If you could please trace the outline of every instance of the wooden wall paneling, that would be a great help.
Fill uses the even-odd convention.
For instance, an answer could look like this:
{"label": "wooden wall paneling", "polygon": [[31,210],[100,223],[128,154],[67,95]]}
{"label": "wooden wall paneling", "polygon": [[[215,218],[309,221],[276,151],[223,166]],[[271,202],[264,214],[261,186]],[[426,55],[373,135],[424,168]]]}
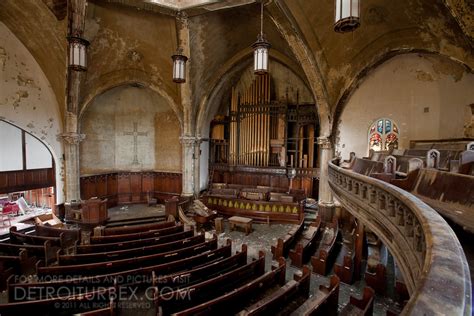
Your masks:
{"label": "wooden wall paneling", "polygon": [[141,197],[145,200],[147,200],[147,195],[149,191],[152,195],[154,191],[154,174],[149,172],[146,173],[144,173],[142,179],[142,190],[145,196]]}
{"label": "wooden wall paneling", "polygon": [[95,193],[94,197],[105,196],[106,194],[106,175],[98,175],[94,177],[95,179]]}
{"label": "wooden wall paneling", "polygon": [[161,173],[155,173],[154,186],[154,191],[157,192],[163,192],[163,186]]}
{"label": "wooden wall paneling", "polygon": [[130,178],[130,174],[128,173],[118,173],[117,178],[117,187],[118,203],[121,204],[131,203],[131,191]]}
{"label": "wooden wall paneling", "polygon": [[16,173],[9,173],[8,176],[8,186],[11,187],[15,187],[19,186],[19,183],[17,181],[17,177]]}
{"label": "wooden wall paneling", "polygon": [[307,196],[311,196],[312,192],[312,187],[313,181],[312,183],[312,178],[304,177],[301,180],[302,189],[304,189],[305,193]]}
{"label": "wooden wall paneling", "polygon": [[113,207],[117,205],[118,203],[118,199],[117,195],[118,189],[117,175],[118,174],[114,173],[112,174],[108,174],[107,177],[107,194],[106,196],[108,200],[107,206],[109,207]]}
{"label": "wooden wall paneling", "polygon": [[144,199],[142,199],[142,174],[140,173],[131,173],[130,176],[130,183],[131,201],[132,203],[136,203],[144,201]]}
{"label": "wooden wall paneling", "polygon": [[8,187],[8,175],[5,173],[0,173],[0,192],[1,192]]}

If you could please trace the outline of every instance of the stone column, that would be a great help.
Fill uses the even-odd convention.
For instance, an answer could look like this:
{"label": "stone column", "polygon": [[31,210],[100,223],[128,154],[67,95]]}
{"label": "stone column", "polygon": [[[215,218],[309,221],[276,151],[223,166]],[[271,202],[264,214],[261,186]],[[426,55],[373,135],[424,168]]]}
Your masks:
{"label": "stone column", "polygon": [[79,160],[79,145],[81,141],[85,138],[85,135],[74,132],[68,132],[58,135],[64,140],[64,152],[66,160],[65,164],[66,194],[66,201],[76,200],[80,200],[80,183]]}
{"label": "stone column", "polygon": [[[65,191],[66,201],[76,200],[80,200],[80,192],[79,151],[79,143],[84,139],[84,135],[79,134],[78,123],[78,118],[80,99],[80,90],[85,71],[68,67],[67,74],[67,88],[66,95],[67,95],[65,116],[64,133],[58,136],[64,140],[65,168],[65,177],[66,189]],[[72,0],[68,2],[68,36],[74,37],[83,38],[85,23],[85,17],[87,2],[86,0]],[[69,46],[68,48],[68,56],[69,54]]]}
{"label": "stone column", "polygon": [[199,137],[196,137],[194,149],[194,194],[197,198],[198,197],[200,192],[200,163],[201,149],[200,147],[203,140]]}
{"label": "stone column", "polygon": [[319,195],[318,206],[323,219],[323,220],[330,221],[332,218],[334,211],[334,204],[331,190],[329,186],[328,179],[328,163],[332,158],[333,154],[331,141],[326,137],[318,137],[319,153],[320,170],[319,191]]}
{"label": "stone column", "polygon": [[195,179],[195,160],[194,158],[195,154],[195,150],[196,138],[192,136],[181,136],[180,139],[182,146],[183,153],[182,157],[182,196],[190,197],[194,195]]}

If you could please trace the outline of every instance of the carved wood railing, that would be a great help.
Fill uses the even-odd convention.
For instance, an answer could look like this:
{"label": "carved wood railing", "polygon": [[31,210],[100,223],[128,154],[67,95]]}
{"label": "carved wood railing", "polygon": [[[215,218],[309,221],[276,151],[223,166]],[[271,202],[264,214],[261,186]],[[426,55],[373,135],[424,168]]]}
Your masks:
{"label": "carved wood railing", "polygon": [[469,268],[464,252],[456,236],[450,227],[438,213],[413,195],[388,183],[338,167],[336,159],[329,163],[329,185],[337,198],[345,208],[379,236],[393,255],[400,269],[410,293],[410,299],[404,309],[402,315],[471,315],[471,282]]}

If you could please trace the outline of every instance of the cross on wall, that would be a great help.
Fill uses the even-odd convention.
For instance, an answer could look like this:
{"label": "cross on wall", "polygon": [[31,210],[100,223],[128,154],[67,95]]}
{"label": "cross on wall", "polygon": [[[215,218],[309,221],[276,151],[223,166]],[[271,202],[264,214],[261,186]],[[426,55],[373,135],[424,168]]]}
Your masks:
{"label": "cross on wall", "polygon": [[133,124],[134,127],[132,132],[124,132],[123,136],[133,136],[134,146],[134,156],[132,164],[136,165],[139,164],[138,159],[138,136],[148,136],[148,132],[138,132],[138,124],[139,123],[135,122]]}

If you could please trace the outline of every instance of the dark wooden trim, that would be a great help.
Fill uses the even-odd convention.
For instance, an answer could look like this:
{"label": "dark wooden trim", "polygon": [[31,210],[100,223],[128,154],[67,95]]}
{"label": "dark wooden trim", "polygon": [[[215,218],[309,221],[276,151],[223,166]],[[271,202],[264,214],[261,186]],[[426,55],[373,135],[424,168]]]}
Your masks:
{"label": "dark wooden trim", "polygon": [[147,203],[149,197],[156,198],[161,202],[175,195],[180,195],[182,190],[182,174],[178,173],[174,173],[151,171],[134,172],[128,171],[119,171],[108,173],[84,176],[80,177],[81,198],[85,200],[94,197],[102,198],[103,199],[107,198],[107,206],[111,207],[122,204]]}
{"label": "dark wooden trim", "polygon": [[46,168],[44,169],[20,170],[12,171],[8,171],[0,172],[0,193],[9,193],[19,191],[25,191],[50,187],[55,187],[55,173],[54,168]]}

